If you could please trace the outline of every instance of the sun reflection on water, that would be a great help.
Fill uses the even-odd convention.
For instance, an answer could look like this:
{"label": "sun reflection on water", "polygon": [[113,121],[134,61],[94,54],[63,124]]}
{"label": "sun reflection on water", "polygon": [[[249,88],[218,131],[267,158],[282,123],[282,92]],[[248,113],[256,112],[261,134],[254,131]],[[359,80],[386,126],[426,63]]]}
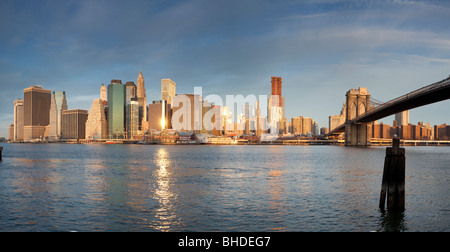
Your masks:
{"label": "sun reflection on water", "polygon": [[174,191],[172,187],[173,183],[173,172],[171,166],[171,162],[169,154],[165,148],[160,148],[155,154],[154,161],[157,166],[157,170],[155,172],[156,184],[157,184],[154,197],[159,201],[159,207],[156,211],[156,218],[160,220],[154,228],[161,231],[171,231],[172,226],[178,225],[180,221],[179,221],[175,211],[175,204],[177,200],[177,195]]}

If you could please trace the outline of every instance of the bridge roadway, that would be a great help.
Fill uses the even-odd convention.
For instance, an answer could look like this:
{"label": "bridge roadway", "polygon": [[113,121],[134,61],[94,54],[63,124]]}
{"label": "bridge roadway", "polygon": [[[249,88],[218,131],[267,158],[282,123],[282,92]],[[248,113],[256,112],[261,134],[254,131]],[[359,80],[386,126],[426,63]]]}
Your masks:
{"label": "bridge roadway", "polygon": [[343,133],[345,130],[345,123],[358,124],[369,123],[382,118],[407,110],[430,104],[448,99],[450,99],[450,75],[448,78],[421,88],[399,97],[385,103],[363,114],[358,116],[347,122],[342,124],[331,131],[325,136],[328,136]]}

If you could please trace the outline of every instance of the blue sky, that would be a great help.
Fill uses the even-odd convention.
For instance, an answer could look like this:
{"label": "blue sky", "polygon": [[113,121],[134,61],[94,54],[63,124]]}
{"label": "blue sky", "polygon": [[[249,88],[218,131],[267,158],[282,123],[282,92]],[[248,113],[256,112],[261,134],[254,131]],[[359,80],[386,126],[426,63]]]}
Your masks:
{"label": "blue sky", "polygon": [[[450,1],[353,0],[343,1],[326,0],[270,1],[265,0],[245,1],[213,1],[209,0],[173,1],[50,0],[46,1],[1,0],[0,8],[0,136],[7,136],[7,129],[13,120],[13,100],[23,97],[23,89],[33,84],[43,85],[45,89],[66,91],[69,109],[89,109],[93,99],[98,97],[101,83],[109,84],[112,78],[136,82],[140,67],[144,75],[148,102],[160,99],[160,79],[169,77],[177,83],[177,93],[193,93],[194,86],[203,86],[203,94],[233,95],[241,94],[268,95],[270,91],[270,76],[283,77],[283,94],[286,100],[286,114],[288,118],[301,115],[311,117],[319,122],[319,127],[328,126],[328,116],[338,114],[344,101],[346,90],[365,86],[376,100],[387,101],[431,83],[444,79],[450,75]],[[450,100],[410,110],[410,122],[424,121],[433,124],[450,123]],[[381,120],[392,125],[393,116]]]}

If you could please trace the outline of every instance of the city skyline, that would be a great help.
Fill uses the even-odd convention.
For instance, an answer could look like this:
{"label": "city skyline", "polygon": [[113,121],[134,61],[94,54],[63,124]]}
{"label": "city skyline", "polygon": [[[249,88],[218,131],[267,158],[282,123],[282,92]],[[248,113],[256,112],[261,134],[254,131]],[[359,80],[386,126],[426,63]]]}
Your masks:
{"label": "city skyline", "polygon": [[[142,69],[146,81],[147,105],[161,97],[161,80],[169,78],[177,83],[177,93],[184,94],[193,93],[194,86],[202,86],[204,95],[217,94],[221,96],[241,94],[270,95],[270,76],[282,76],[286,118],[302,116],[315,118],[320,127],[328,127],[328,116],[338,114],[345,99],[345,93],[352,88],[366,87],[374,99],[385,101],[445,78],[450,74],[450,35],[448,27],[450,4],[443,1],[331,1],[273,2],[264,1],[214,2],[195,1],[162,3],[137,1],[125,3],[118,2],[110,4],[100,1],[81,2],[75,1],[45,1],[41,4],[30,1],[1,2],[1,15],[0,64],[0,97],[0,136],[8,137],[8,127],[13,121],[14,100],[23,98],[23,89],[35,85],[41,85],[46,89],[66,92],[68,107],[89,110],[95,98],[99,98],[98,90],[102,82],[108,84],[114,78],[124,82],[136,80],[136,72]],[[410,123],[422,121],[435,125],[450,122],[448,111],[450,100],[410,110]],[[391,126],[394,115],[381,120]],[[108,15],[116,14],[117,20],[107,19]],[[167,16],[172,17],[170,21],[160,21]]]}

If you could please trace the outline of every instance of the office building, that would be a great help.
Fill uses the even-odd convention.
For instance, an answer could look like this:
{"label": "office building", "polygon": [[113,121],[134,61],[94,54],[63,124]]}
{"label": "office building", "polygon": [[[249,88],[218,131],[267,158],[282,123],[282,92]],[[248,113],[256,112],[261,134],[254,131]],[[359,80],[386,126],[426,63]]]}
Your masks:
{"label": "office building", "polygon": [[137,101],[136,88],[137,90],[137,88],[134,82],[130,81],[128,83],[127,81],[125,85],[126,91],[126,102],[132,101],[133,100]]}
{"label": "office building", "polygon": [[399,113],[396,113],[395,116],[396,125],[399,126],[408,125],[409,123],[409,110],[404,111]]}
{"label": "office building", "polygon": [[14,137],[14,129],[15,125],[14,124],[10,124],[10,126],[8,128],[8,139],[11,141],[13,141]]}
{"label": "office building", "polygon": [[121,80],[112,80],[108,87],[108,121],[109,125],[108,130],[110,139],[121,139],[125,138],[126,134],[125,127],[125,102],[126,96],[125,89],[125,85],[122,84]]}
{"label": "office building", "polygon": [[158,101],[153,101],[153,103],[148,105],[148,114],[149,118],[148,119],[149,129],[151,129],[159,131],[165,129],[171,129],[171,124],[172,112],[171,105],[165,100],[162,100]]}
{"label": "office building", "polygon": [[24,102],[22,99],[18,99],[14,101],[14,119],[13,126],[14,124],[13,131],[13,137],[9,139],[11,140],[9,141],[23,141],[24,137]]}
{"label": "office building", "polygon": [[94,99],[90,109],[86,123],[85,129],[86,133],[86,140],[90,140],[107,139],[108,137],[107,107],[103,105],[105,101],[101,99]]}
{"label": "office building", "polygon": [[85,129],[86,125],[86,121],[88,117],[88,111],[79,109],[74,109],[70,110],[62,110],[62,118],[61,139],[85,139],[86,134]]}
{"label": "office building", "polygon": [[63,91],[53,91],[50,109],[50,129],[49,136],[51,140],[55,140],[60,138],[61,134],[61,114],[63,110],[67,110],[68,109],[65,92]]}
{"label": "office building", "polygon": [[146,98],[145,81],[141,70],[140,72],[137,79],[137,82],[136,93],[139,109],[139,130],[144,131],[148,130],[147,100]]}
{"label": "office building", "polygon": [[331,131],[337,127],[345,123],[346,115],[346,103],[344,103],[342,107],[341,111],[339,115],[333,115],[329,116],[329,130]]}
{"label": "office building", "polygon": [[171,105],[172,105],[173,98],[175,97],[176,91],[176,83],[170,79],[162,79],[161,82],[161,100],[166,100],[170,106]]}
{"label": "office building", "polygon": [[107,101],[107,90],[106,86],[102,83],[100,91],[100,99],[106,103]]}
{"label": "office building", "polygon": [[277,134],[286,132],[287,121],[285,118],[285,100],[282,94],[282,77],[271,77],[271,94],[269,98],[268,107],[268,120],[270,127],[270,134]]}
{"label": "office building", "polygon": [[126,124],[127,138],[130,139],[136,139],[139,134],[139,106],[137,101],[131,100],[132,101],[127,101],[126,106]]}
{"label": "office building", "polygon": [[46,126],[48,126],[50,121],[50,114],[51,94],[51,90],[44,89],[40,86],[35,85],[28,88],[24,89],[24,140],[44,139]]}
{"label": "office building", "polygon": [[203,106],[203,101],[201,96],[196,94],[178,94],[173,98],[172,111],[172,128],[178,130],[190,131],[194,130],[198,134],[202,129],[203,111],[202,104]]}

